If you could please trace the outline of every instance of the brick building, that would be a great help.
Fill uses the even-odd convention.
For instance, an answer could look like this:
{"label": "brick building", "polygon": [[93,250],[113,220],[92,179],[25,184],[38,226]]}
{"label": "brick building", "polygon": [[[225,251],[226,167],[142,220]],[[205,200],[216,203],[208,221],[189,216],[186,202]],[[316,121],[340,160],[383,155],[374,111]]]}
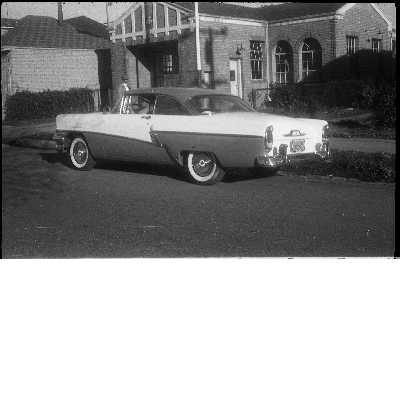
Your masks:
{"label": "brick building", "polygon": [[34,92],[49,90],[67,90],[74,87],[88,87],[96,91],[98,103],[107,103],[111,86],[111,65],[110,44],[106,27],[86,17],[81,17],[63,21],[62,17],[58,20],[50,17],[36,16],[29,15],[19,20],[2,20],[1,57],[2,81],[2,105],[3,111],[7,96],[26,90]]}
{"label": "brick building", "polygon": [[[286,3],[256,8],[237,6],[232,4],[199,2],[199,18],[201,69],[201,79],[202,85],[233,93],[249,101],[253,89],[267,88],[272,83],[285,83],[307,81],[323,81],[335,79],[357,78],[365,76],[379,76],[392,79],[393,49],[395,45],[395,30],[391,21],[376,3]],[[112,70],[114,97],[122,75],[127,73],[131,87],[186,86],[198,86],[196,58],[195,14],[194,3],[184,2],[136,2],[110,26]]]}
{"label": "brick building", "polygon": [[270,56],[270,78],[272,82],[285,83],[308,81],[324,81],[337,79],[358,78],[369,76],[381,76],[390,79],[390,71],[392,42],[394,35],[392,22],[375,3],[288,3],[279,5],[264,7],[261,10],[268,22],[269,30],[268,52]]}

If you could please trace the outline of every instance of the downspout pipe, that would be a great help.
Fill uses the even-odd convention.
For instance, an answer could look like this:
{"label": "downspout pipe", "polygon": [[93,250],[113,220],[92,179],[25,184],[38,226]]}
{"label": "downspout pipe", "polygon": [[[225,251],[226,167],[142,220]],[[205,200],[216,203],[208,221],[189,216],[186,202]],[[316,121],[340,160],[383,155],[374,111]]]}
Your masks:
{"label": "downspout pipe", "polygon": [[268,20],[267,23],[265,30],[266,39],[265,42],[266,62],[266,67],[267,83],[268,89],[270,85],[270,66],[269,47],[269,31]]}
{"label": "downspout pipe", "polygon": [[201,68],[200,47],[200,36],[199,17],[198,2],[195,2],[195,23],[196,43],[196,50],[197,70],[197,79],[198,87],[201,87]]}

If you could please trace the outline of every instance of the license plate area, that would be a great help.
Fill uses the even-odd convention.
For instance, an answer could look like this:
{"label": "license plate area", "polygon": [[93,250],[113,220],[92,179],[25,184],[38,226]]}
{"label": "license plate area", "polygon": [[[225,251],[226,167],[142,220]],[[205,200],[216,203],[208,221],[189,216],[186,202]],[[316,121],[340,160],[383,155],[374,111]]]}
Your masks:
{"label": "license plate area", "polygon": [[306,151],[305,150],[305,140],[303,139],[295,139],[297,140],[292,140],[290,143],[290,151],[293,153],[297,153]]}

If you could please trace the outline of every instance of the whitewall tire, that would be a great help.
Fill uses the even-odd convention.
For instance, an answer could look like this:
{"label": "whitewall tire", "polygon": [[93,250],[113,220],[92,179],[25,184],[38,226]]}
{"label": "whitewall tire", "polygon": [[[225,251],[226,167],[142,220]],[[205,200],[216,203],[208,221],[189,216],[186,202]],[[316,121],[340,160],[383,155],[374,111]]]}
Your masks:
{"label": "whitewall tire", "polygon": [[218,164],[217,159],[213,153],[205,152],[190,152],[187,156],[186,168],[188,176],[191,182],[195,183],[199,185],[212,185],[220,181],[224,177],[225,173],[222,168]]}
{"label": "whitewall tire", "polygon": [[93,158],[88,147],[87,143],[82,135],[78,135],[74,137],[68,150],[68,163],[70,167],[77,170],[86,171],[91,170],[95,166],[96,162]]}

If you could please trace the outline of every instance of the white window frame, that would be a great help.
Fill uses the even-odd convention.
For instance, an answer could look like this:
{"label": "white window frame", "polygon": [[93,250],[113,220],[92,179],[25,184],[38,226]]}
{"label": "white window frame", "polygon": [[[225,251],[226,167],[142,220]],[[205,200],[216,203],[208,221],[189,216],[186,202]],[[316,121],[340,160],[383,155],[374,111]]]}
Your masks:
{"label": "white window frame", "polygon": [[347,54],[348,56],[356,53],[357,51],[357,49],[358,37],[354,36],[346,36],[346,44]]}
{"label": "white window frame", "polygon": [[[304,50],[305,46],[309,47],[305,40],[303,44],[301,53],[302,57],[302,80],[309,76],[311,76],[316,80],[319,80],[322,68],[322,49],[320,45],[318,49],[312,49]],[[311,59],[306,59],[305,55],[311,55]],[[304,70],[304,63],[306,63],[306,67]]]}
{"label": "white window frame", "polygon": [[[294,68],[293,61],[293,51],[284,53],[280,52],[279,53],[275,52],[275,77],[276,83],[283,84],[288,83],[292,83],[292,79],[293,74],[290,68]],[[278,67],[279,65],[283,66],[282,71],[278,71]]]}
{"label": "white window frame", "polygon": [[374,53],[378,53],[381,52],[382,48],[382,40],[380,39],[372,38],[372,50]]}
{"label": "white window frame", "polygon": [[[251,75],[251,79],[254,80],[262,80],[263,78],[263,52],[264,42],[262,41],[251,40],[250,43],[250,53]],[[257,46],[258,44],[259,48],[253,48]],[[252,68],[255,67],[257,68]]]}

